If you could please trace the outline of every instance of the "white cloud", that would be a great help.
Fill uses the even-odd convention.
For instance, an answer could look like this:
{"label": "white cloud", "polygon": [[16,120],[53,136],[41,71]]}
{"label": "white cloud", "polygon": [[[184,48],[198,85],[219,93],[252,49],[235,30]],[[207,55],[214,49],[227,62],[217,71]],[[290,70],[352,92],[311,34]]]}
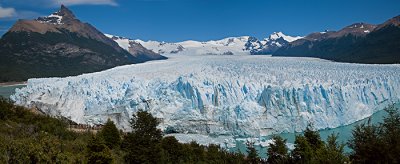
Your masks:
{"label": "white cloud", "polygon": [[3,8],[1,5],[0,7],[0,19],[3,18],[7,18],[14,17],[16,14],[16,10],[13,8]]}
{"label": "white cloud", "polygon": [[59,5],[63,4],[68,6],[77,5],[108,5],[115,6],[119,5],[114,1],[116,0],[52,0],[54,5]]}

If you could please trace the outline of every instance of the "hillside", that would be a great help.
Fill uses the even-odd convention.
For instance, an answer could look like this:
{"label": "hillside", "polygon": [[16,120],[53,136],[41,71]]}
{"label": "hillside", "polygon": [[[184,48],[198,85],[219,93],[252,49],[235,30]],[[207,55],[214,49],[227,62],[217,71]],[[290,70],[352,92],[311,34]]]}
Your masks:
{"label": "hillside", "polygon": [[346,27],[338,31],[315,33],[309,35],[302,39],[293,42],[277,50],[272,56],[308,57],[314,57],[341,62],[359,63],[378,64],[383,64],[400,63],[400,28],[399,24],[400,16],[397,16],[379,25],[373,25],[362,23],[357,23]]}
{"label": "hillside", "polygon": [[[13,26],[0,40],[0,82],[15,81],[25,81],[30,78],[49,77],[61,77],[99,71],[122,65],[143,62],[154,59],[147,56],[147,51],[142,51],[143,53],[132,55],[128,52],[120,47],[116,42],[105,36],[93,26],[87,23],[84,23],[77,19],[73,13],[65,6],[61,6],[60,10],[46,17],[40,17],[34,20],[18,20]],[[137,49],[145,49],[141,45]],[[152,56],[156,55],[161,56],[152,52]]]}

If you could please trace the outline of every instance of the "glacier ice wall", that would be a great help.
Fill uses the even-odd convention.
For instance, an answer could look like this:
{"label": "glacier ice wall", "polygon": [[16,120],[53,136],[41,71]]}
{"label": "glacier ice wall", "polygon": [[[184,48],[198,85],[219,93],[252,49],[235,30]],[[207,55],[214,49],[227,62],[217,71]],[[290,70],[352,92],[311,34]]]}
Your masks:
{"label": "glacier ice wall", "polygon": [[33,79],[28,80],[27,87],[18,90],[10,97],[18,104],[29,107],[36,107],[50,115],[67,117],[79,123],[90,124],[104,123],[109,118],[113,119],[121,129],[129,130],[129,118],[135,112],[141,109],[149,111],[162,121],[160,127],[168,132],[191,133],[217,135],[260,136],[283,132],[301,131],[311,122],[317,129],[332,128],[352,123],[369,116],[386,105],[400,100],[400,65],[370,65],[338,63],[308,58],[284,58],[260,56],[206,56],[186,56],[172,57],[164,61],[156,61],[133,65],[123,66],[101,72],[86,74],[74,77]]}

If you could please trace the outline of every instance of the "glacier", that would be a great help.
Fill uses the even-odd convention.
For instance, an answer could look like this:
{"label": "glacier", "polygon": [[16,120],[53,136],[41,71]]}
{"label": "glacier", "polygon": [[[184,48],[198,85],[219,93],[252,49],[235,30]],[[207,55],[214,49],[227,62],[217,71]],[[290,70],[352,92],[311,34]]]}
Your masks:
{"label": "glacier", "polygon": [[263,136],[285,132],[298,132],[304,130],[308,123],[312,123],[316,129],[333,128],[349,124],[370,116],[375,112],[382,109],[389,104],[399,102],[400,98],[400,65],[375,65],[340,63],[312,58],[298,58],[243,55],[234,56],[196,55],[171,55],[167,60],[122,66],[111,69],[105,71],[64,78],[49,78],[29,79],[26,87],[17,90],[11,98],[16,104],[32,108],[34,107],[52,116],[62,116],[82,124],[102,124],[109,118],[116,122],[118,128],[129,131],[129,120],[134,112],[141,110],[147,110],[161,121],[160,128],[166,133],[199,134],[213,136],[226,135],[244,137],[252,137]]}

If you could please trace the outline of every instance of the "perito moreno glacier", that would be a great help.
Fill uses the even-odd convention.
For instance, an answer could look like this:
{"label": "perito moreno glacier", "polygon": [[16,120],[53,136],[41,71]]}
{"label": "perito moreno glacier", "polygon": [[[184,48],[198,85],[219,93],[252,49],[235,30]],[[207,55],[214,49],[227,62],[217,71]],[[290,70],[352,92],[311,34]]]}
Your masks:
{"label": "perito moreno glacier", "polygon": [[341,63],[309,58],[288,58],[240,55],[239,56],[183,55],[181,56],[170,56],[169,60],[155,61],[133,65],[122,66],[100,72],[65,78],[52,78],[30,79],[26,87],[18,90],[11,97],[17,104],[29,107],[36,107],[42,111],[51,115],[65,117],[82,124],[102,124],[109,118],[115,121],[120,129],[130,131],[129,120],[133,113],[139,110],[148,110],[161,121],[160,128],[167,133],[185,133],[215,135],[231,135],[243,137],[260,136],[284,132],[297,132],[305,129],[308,123],[312,123],[316,129],[332,128],[349,124],[369,116],[391,103],[400,102],[400,65],[372,65]]}

